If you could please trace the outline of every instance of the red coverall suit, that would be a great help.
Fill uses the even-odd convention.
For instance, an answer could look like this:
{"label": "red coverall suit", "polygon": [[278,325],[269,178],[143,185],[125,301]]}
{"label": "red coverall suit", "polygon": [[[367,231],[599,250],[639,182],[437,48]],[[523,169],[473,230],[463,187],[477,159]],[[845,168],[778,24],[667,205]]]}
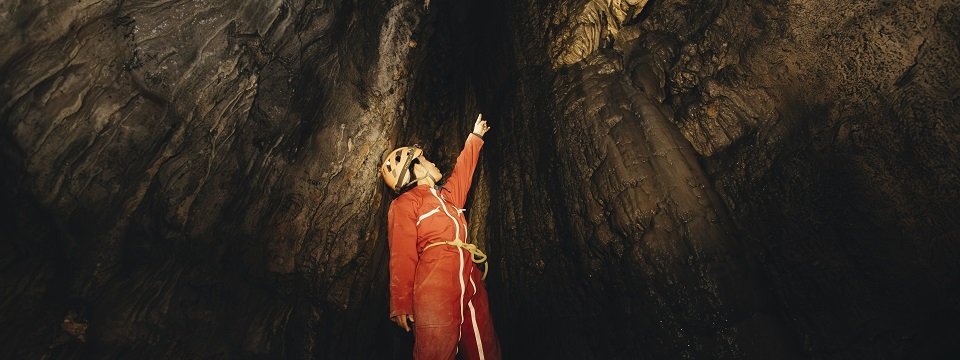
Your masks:
{"label": "red coverall suit", "polygon": [[479,270],[472,261],[472,254],[460,247],[443,244],[424,250],[429,244],[459,239],[468,244],[467,223],[462,210],[469,190],[483,140],[475,134],[470,134],[445,185],[438,190],[428,185],[420,185],[402,194],[391,203],[388,218],[388,234],[390,250],[390,269],[391,317],[406,314],[414,314],[414,359],[454,359],[458,351],[467,359],[500,359],[500,350],[489,311],[487,294]]}

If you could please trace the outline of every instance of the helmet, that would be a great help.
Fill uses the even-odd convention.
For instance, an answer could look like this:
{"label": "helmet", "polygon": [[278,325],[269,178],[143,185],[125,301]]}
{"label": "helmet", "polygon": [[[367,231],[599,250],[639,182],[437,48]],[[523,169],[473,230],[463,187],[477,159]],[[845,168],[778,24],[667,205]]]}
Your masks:
{"label": "helmet", "polygon": [[380,168],[381,175],[388,187],[399,193],[406,190],[419,179],[414,178],[413,167],[419,163],[418,159],[423,153],[422,149],[417,145],[398,148],[389,153]]}

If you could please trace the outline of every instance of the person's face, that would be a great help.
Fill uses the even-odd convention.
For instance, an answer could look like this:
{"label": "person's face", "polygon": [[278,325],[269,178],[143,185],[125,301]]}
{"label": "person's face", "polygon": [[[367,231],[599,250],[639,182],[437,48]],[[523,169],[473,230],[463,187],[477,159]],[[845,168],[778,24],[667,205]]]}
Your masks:
{"label": "person's face", "polygon": [[424,155],[420,155],[419,160],[420,166],[422,167],[422,171],[425,171],[436,180],[440,179],[442,175],[440,171],[433,162],[429,161]]}

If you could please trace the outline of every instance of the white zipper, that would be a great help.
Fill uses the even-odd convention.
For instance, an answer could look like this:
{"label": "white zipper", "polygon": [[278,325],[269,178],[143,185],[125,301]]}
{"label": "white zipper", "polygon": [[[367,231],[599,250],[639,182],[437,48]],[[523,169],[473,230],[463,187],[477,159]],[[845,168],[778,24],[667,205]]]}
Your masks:
{"label": "white zipper", "polygon": [[447,210],[444,200],[439,197],[435,189],[431,188],[430,191],[437,199],[439,201],[444,213],[454,222],[454,226],[456,233],[455,240],[460,240],[460,226],[458,222],[455,217],[450,214]]}
{"label": "white zipper", "polygon": [[[463,278],[464,262],[463,250],[460,246],[457,247],[459,262],[459,267],[458,276],[461,292],[459,298],[459,311],[461,315],[461,319],[460,326],[458,328],[458,342],[462,339],[462,326],[464,322],[463,300],[465,292],[465,283]],[[454,223],[454,227],[456,231],[456,240],[460,241],[459,234],[459,225],[457,221],[447,210],[443,199],[438,196],[435,189],[431,187],[430,191],[438,200],[444,212]]]}

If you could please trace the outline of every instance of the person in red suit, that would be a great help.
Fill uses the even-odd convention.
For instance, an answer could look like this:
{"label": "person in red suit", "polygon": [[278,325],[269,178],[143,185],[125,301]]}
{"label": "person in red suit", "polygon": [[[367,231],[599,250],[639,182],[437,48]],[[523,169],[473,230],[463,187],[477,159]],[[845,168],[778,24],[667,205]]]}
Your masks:
{"label": "person in red suit", "polygon": [[390,319],[407,332],[414,330],[414,358],[419,360],[434,359],[454,359],[459,352],[466,359],[480,359],[495,360],[502,357],[488,306],[488,299],[483,280],[485,273],[480,271],[475,263],[483,263],[487,257],[468,239],[468,227],[463,208],[470,188],[485,134],[490,128],[480,114],[477,119],[472,133],[468,134],[465,144],[450,175],[442,187],[437,184],[442,175],[437,167],[425,157],[422,150],[416,146],[399,148],[389,153],[381,166],[381,175],[388,186],[400,195],[390,203],[388,215],[388,236],[390,251]]}

